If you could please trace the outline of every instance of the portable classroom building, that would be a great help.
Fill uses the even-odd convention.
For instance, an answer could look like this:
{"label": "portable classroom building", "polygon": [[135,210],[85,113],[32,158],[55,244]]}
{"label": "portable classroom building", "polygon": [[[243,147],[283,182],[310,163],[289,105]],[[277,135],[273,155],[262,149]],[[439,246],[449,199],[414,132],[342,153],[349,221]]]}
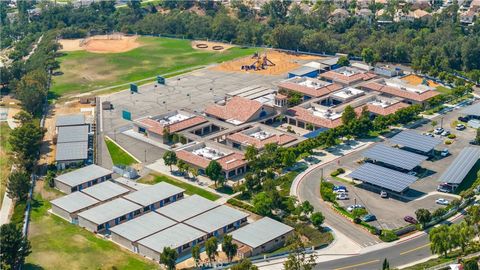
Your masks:
{"label": "portable classroom building", "polygon": [[93,207],[102,202],[94,198],[80,192],[75,192],[56,199],[51,201],[52,213],[63,218],[68,221],[72,223],[78,223],[78,219],[77,216],[79,212],[84,211]]}
{"label": "portable classroom building", "polygon": [[78,191],[105,181],[111,179],[112,175],[112,171],[101,167],[94,164],[88,166],[57,176],[54,180],[55,187],[63,192],[68,194],[73,192]]}
{"label": "portable classroom building", "polygon": [[135,191],[125,196],[124,198],[130,201],[142,206],[144,212],[152,211],[159,208],[183,198],[185,190],[170,184],[163,182],[161,182],[154,185],[143,188],[137,191]]}

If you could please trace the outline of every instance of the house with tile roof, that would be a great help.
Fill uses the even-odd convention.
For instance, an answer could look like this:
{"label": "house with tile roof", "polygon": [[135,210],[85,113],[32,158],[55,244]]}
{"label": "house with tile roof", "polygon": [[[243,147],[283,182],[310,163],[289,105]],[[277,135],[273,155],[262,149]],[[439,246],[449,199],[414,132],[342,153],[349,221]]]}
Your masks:
{"label": "house with tile roof", "polygon": [[236,125],[268,118],[269,117],[273,117],[275,114],[275,109],[269,105],[256,100],[249,99],[244,97],[234,96],[230,100],[226,100],[223,104],[213,104],[207,107],[204,112],[207,116],[212,117]]}
{"label": "house with tile roof", "polygon": [[296,144],[302,141],[293,134],[288,134],[271,127],[265,125],[259,124],[255,124],[244,129],[227,135],[225,141],[228,146],[242,150],[245,150],[249,145],[253,146],[259,150],[264,149],[265,145],[272,143],[281,146],[291,146]]}
{"label": "house with tile roof", "polygon": [[246,172],[247,168],[247,162],[243,153],[238,152],[234,150],[217,143],[206,141],[204,142],[199,142],[180,149],[176,151],[177,158],[182,160],[189,165],[198,169],[200,174],[205,174],[205,171],[211,161],[216,160],[221,166],[226,179],[230,179]]}
{"label": "house with tile roof", "polygon": [[168,132],[170,134],[177,133],[182,131],[208,122],[204,117],[195,115],[184,111],[177,110],[175,111],[169,112],[161,115],[144,117],[133,121],[133,129],[137,132],[142,134],[147,137],[163,143],[167,143],[164,139],[165,132]]}
{"label": "house with tile roof", "polygon": [[298,93],[304,96],[304,100],[321,97],[333,92],[339,90],[343,87],[342,85],[321,80],[313,78],[305,77],[295,77],[281,82],[278,86],[280,93],[284,91],[289,92],[289,91]]}
{"label": "house with tile roof", "polygon": [[320,77],[328,82],[332,82],[347,86],[363,81],[367,81],[376,77],[374,73],[357,68],[353,67],[342,67],[337,69],[326,72],[321,74]]}

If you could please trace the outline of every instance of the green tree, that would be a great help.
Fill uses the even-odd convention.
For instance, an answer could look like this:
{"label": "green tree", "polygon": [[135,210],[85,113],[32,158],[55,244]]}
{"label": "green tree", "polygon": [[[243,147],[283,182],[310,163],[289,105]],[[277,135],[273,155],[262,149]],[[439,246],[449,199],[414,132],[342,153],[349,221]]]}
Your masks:
{"label": "green tree", "polygon": [[177,257],[178,259],[178,254],[176,250],[165,246],[161,254],[160,255],[160,263],[165,265],[166,266],[168,270],[173,270],[175,269],[176,261]]}
{"label": "green tree", "polygon": [[293,166],[296,162],[296,157],[295,153],[291,150],[287,150],[282,153],[282,163],[285,167],[289,167]]}
{"label": "green tree", "polygon": [[17,269],[24,264],[25,259],[31,252],[31,248],[30,243],[27,238],[23,235],[21,230],[13,223],[8,223],[10,224],[5,224],[0,227],[0,265],[2,269]]}
{"label": "green tree", "polygon": [[311,270],[316,263],[316,257],[315,253],[306,254],[305,247],[301,240],[299,235],[295,234],[287,240],[287,243],[290,247],[290,252],[288,257],[283,266],[285,270]]}
{"label": "green tree", "polygon": [[310,218],[313,225],[319,230],[323,229],[322,228],[323,223],[325,219],[325,218],[321,212],[316,212],[312,214]]}
{"label": "green tree", "polygon": [[314,208],[310,203],[309,201],[304,201],[304,203],[303,201],[301,205],[302,213],[306,216],[307,216],[312,213],[313,213],[314,209]]}
{"label": "green tree", "polygon": [[469,260],[463,263],[463,269],[466,270],[479,270],[479,268],[478,263],[476,259],[472,259],[470,260]]}
{"label": "green tree", "polygon": [[246,148],[245,155],[245,159],[250,163],[255,160],[258,154],[258,152],[257,148],[253,145],[248,145]]}
{"label": "green tree", "polygon": [[192,178],[195,179],[198,177],[199,173],[198,169],[194,167],[190,167],[189,170],[189,171],[192,175]]}
{"label": "green tree", "polygon": [[417,209],[415,212],[417,220],[422,224],[422,227],[425,227],[425,224],[431,221],[431,214],[429,210],[427,209],[419,208],[421,209]]}
{"label": "green tree", "polygon": [[440,225],[440,226],[432,228],[429,232],[429,238],[431,243],[430,247],[432,252],[438,254],[443,254],[444,257],[447,257],[447,252],[450,250],[451,246],[451,240],[449,228],[447,225]]}
{"label": "green tree", "polygon": [[351,123],[356,120],[356,114],[353,107],[351,105],[347,105],[345,108],[343,113],[342,114],[342,121],[343,125],[347,125]]}
{"label": "green tree", "polygon": [[469,224],[478,226],[480,223],[480,206],[476,205],[467,208],[467,216],[468,218],[466,219]]}
{"label": "green tree", "polygon": [[368,48],[364,48],[362,51],[361,55],[364,62],[365,61],[367,64],[374,65],[377,60],[378,57],[375,54],[373,50],[374,49]]}
{"label": "green tree", "polygon": [[229,269],[234,270],[258,270],[258,267],[252,264],[252,262],[248,259],[242,259],[236,264],[234,265]]}
{"label": "green tree", "polygon": [[385,258],[382,265],[382,270],[390,270],[390,268],[388,260]]}
{"label": "green tree", "polygon": [[176,165],[178,169],[179,172],[183,174],[187,171],[186,168],[188,166],[183,160],[179,159],[178,158]]}
{"label": "green tree", "polygon": [[32,114],[36,114],[40,112],[45,101],[48,91],[47,87],[48,81],[47,73],[43,70],[38,69],[28,73],[20,80],[16,86],[15,91],[17,97],[22,103],[22,107],[28,112]]}
{"label": "green tree", "polygon": [[20,112],[16,114],[13,118],[17,121],[19,121],[22,125],[24,124],[32,121],[33,117],[31,114],[25,111],[20,111]]}
{"label": "green tree", "polygon": [[349,66],[350,64],[349,59],[348,61],[348,57],[344,56],[343,56],[339,57],[339,58],[337,62],[337,66],[338,65],[343,67],[344,66]]}
{"label": "green tree", "polygon": [[303,35],[303,27],[298,25],[279,25],[272,30],[271,37],[271,42],[274,47],[279,48],[293,50],[299,49],[298,48]]}
{"label": "green tree", "polygon": [[477,128],[477,130],[475,140],[477,144],[480,144],[480,128]]}
{"label": "green tree", "polygon": [[431,124],[432,128],[434,128],[437,124],[438,126],[438,122],[434,120],[430,122],[432,123]]}
{"label": "green tree", "polygon": [[273,210],[273,199],[264,192],[262,192],[258,194],[253,198],[253,205],[256,213],[263,216],[271,215],[271,211]]}
{"label": "green tree", "polygon": [[15,171],[10,174],[8,178],[7,189],[7,193],[10,198],[15,200],[24,201],[27,199],[29,191],[31,187],[31,183],[29,175],[25,172],[23,172]]}
{"label": "green tree", "polygon": [[163,156],[164,164],[170,167],[170,173],[172,170],[172,165],[175,165],[177,162],[177,157],[175,152],[173,151],[166,151]]}
{"label": "green tree", "polygon": [[232,239],[233,239],[231,235],[225,235],[223,239],[222,246],[222,251],[226,254],[229,261],[232,261],[233,257],[236,255],[238,247],[237,244],[233,243]]}
{"label": "green tree", "polygon": [[23,167],[29,171],[32,169],[37,156],[41,145],[41,140],[45,131],[34,124],[30,122],[20,126],[14,129],[11,133],[9,138],[9,142],[15,155],[18,164],[22,165]]}
{"label": "green tree", "polygon": [[475,236],[475,231],[473,227],[473,226],[468,225],[464,220],[462,223],[452,225],[450,228],[450,232],[452,236],[452,240],[455,245],[460,247],[463,253],[465,254],[465,250]]}
{"label": "green tree", "polygon": [[224,178],[224,174],[223,174],[221,165],[216,161],[215,160],[211,160],[205,171],[206,174],[209,178],[215,182],[215,186],[217,186],[217,182],[221,182]]}
{"label": "green tree", "polygon": [[215,258],[218,254],[218,250],[217,252],[218,246],[218,242],[217,238],[213,237],[210,237],[205,243],[205,249],[207,256],[211,262],[215,261]]}
{"label": "green tree", "polygon": [[195,267],[198,267],[200,260],[200,256],[201,250],[200,245],[196,245],[194,246],[193,246],[191,251],[192,255],[192,259],[193,258],[195,263]]}

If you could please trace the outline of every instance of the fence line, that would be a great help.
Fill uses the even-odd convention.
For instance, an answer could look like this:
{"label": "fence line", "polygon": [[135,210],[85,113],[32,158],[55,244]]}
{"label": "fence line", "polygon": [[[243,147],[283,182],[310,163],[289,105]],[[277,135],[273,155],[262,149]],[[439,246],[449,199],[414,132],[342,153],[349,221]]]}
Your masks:
{"label": "fence line", "polygon": [[[427,270],[436,270],[443,269],[447,267],[451,264],[456,263],[456,260],[451,260],[451,261],[438,265],[428,268],[424,269]],[[479,257],[480,256],[480,252],[476,252],[476,253],[471,254],[461,257],[462,260],[467,260],[472,258]]]}

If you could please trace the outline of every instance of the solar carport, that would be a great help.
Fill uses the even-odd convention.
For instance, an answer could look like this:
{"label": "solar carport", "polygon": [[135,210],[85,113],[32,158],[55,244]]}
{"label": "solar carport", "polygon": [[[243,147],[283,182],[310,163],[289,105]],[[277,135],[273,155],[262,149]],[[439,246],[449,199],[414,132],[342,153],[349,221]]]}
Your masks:
{"label": "solar carport", "polygon": [[382,144],[376,144],[376,145],[363,152],[363,156],[374,161],[378,161],[401,169],[409,170],[409,171],[413,169],[419,165],[428,158],[426,156],[395,148]]}
{"label": "solar carport", "polygon": [[356,170],[349,174],[349,177],[376,186],[396,192],[401,193],[408,189],[408,187],[418,179],[417,177],[403,173],[387,168],[370,163],[366,163],[361,166]]}
{"label": "solar carport", "polygon": [[460,185],[467,175],[472,168],[473,168],[480,158],[480,147],[476,147],[472,146],[473,147],[468,147],[464,148],[441,176],[439,179],[442,182],[451,184],[455,186]]}
{"label": "solar carport", "polygon": [[420,134],[414,131],[410,130],[405,130],[396,135],[390,139],[390,142],[408,148],[425,153],[431,152],[436,146],[442,142],[440,139],[434,138]]}

